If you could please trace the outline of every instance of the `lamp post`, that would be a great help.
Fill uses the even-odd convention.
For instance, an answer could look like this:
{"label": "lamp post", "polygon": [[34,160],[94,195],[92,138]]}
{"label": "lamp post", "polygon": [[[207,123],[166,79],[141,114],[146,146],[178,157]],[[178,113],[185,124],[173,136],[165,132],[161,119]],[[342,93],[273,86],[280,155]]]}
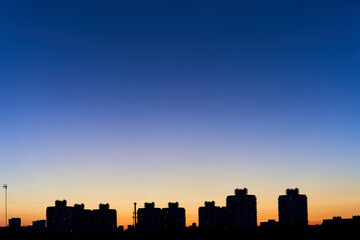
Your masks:
{"label": "lamp post", "polygon": [[3,187],[5,190],[5,227],[7,227],[7,188],[8,188],[7,184],[4,184]]}
{"label": "lamp post", "polygon": [[134,206],[133,218],[134,220],[134,231],[136,229],[137,221],[137,211],[136,207],[137,203],[135,201]]}

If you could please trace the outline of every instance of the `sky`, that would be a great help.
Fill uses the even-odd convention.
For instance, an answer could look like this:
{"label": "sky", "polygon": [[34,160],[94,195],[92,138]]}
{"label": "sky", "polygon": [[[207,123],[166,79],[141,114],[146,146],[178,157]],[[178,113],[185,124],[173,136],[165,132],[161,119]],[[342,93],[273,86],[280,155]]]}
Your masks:
{"label": "sky", "polygon": [[[197,223],[197,210],[204,202],[214,200],[217,206],[226,206],[226,196],[233,195],[236,188],[245,188],[257,197],[258,223],[278,218],[277,198],[288,188],[297,188],[308,197],[309,224],[320,224],[323,219],[338,216],[349,218],[360,213],[360,71],[360,4],[356,1],[309,1],[305,0],[283,1],[248,0],[232,1],[151,1],[129,0],[85,1],[5,0],[0,2],[0,183],[8,185],[8,217],[21,217],[23,226],[45,217],[46,207],[54,205],[55,200],[67,199],[69,205],[83,202],[88,209],[98,208],[98,203],[109,203],[118,213],[118,226],[132,224],[133,203],[155,202],[156,207],[166,207],[168,202],[177,202],[186,209],[186,224]],[[4,225],[4,190],[0,197],[0,226]]]}

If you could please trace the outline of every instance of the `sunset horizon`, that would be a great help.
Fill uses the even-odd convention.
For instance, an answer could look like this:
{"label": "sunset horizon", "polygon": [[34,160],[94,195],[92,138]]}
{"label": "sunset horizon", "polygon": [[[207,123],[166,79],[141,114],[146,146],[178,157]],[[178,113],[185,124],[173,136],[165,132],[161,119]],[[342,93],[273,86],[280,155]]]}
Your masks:
{"label": "sunset horizon", "polygon": [[256,196],[257,225],[271,219],[279,222],[278,196],[286,194],[287,189],[297,189],[307,197],[308,225],[321,225],[324,219],[339,217],[347,219],[360,215],[360,70],[360,4],[355,1],[249,1],[164,1],[160,0],[88,1],[4,0],[0,4],[0,183],[9,187],[0,191],[0,227],[6,227],[10,218],[21,218],[21,225],[28,226],[37,220],[47,220],[46,208],[54,205],[56,200],[66,200],[68,207],[83,203],[86,209],[98,209],[100,204],[108,203],[117,213],[117,226],[133,225],[134,201],[140,209],[148,202],[154,202],[157,208],[166,208],[169,202],[177,202],[186,212],[186,226],[199,225],[199,208],[207,201],[215,201],[215,206],[226,207],[227,196],[233,195],[235,189],[247,189],[249,194]]}

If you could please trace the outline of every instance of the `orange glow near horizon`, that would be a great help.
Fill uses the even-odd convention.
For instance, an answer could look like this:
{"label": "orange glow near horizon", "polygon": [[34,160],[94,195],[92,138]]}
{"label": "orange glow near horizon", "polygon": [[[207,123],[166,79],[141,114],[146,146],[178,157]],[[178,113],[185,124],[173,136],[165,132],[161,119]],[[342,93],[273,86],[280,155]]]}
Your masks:
{"label": "orange glow near horizon", "polygon": [[[204,205],[204,201],[215,201],[215,206],[226,206],[226,197],[234,194],[234,189],[246,187],[249,194],[256,194],[257,204],[258,224],[273,219],[278,220],[278,196],[285,194],[285,190],[291,186],[299,187],[300,194],[306,194],[308,198],[308,214],[309,224],[320,224],[323,220],[338,216],[345,218],[350,218],[354,215],[360,215],[360,193],[356,186],[347,183],[353,181],[352,177],[341,182],[333,178],[328,178],[334,180],[324,183],[314,184],[314,179],[321,179],[318,175],[305,180],[298,180],[279,173],[275,179],[272,173],[267,174],[255,173],[249,175],[239,174],[234,170],[217,168],[218,172],[206,174],[190,174],[178,168],[175,172],[168,173],[161,169],[155,174],[147,173],[132,181],[126,176],[116,177],[109,179],[105,177],[94,179],[89,176],[85,179],[68,176],[67,180],[49,182],[35,179],[32,183],[20,182],[9,183],[8,218],[18,217],[22,218],[22,225],[31,225],[34,220],[46,219],[46,206],[54,206],[56,200],[66,199],[69,207],[77,203],[84,203],[86,209],[98,209],[99,203],[109,203],[111,208],[117,210],[118,225],[126,226],[133,224],[133,203],[137,201],[137,207],[142,208],[145,202],[155,202],[155,207],[162,208],[167,207],[168,202],[179,202],[179,206],[186,209],[186,225],[188,226],[194,223],[198,224],[198,208]],[[4,226],[3,204],[4,199],[0,198],[0,226]],[[252,183],[247,185],[239,184],[243,182]],[[231,174],[224,174],[220,171],[233,173]],[[187,178],[183,178],[184,174],[189,174]],[[151,178],[150,182],[145,180]]]}
{"label": "orange glow near horizon", "polygon": [[[334,216],[340,216],[344,218],[349,218],[360,213],[360,209],[359,204],[355,201],[344,201],[344,204],[321,201],[314,201],[310,198],[308,207],[309,215],[309,224],[314,225],[321,224],[324,219],[330,219]],[[46,219],[46,204],[38,204],[37,206],[32,208],[25,205],[20,206],[10,205],[8,213],[8,218],[19,217],[22,219],[22,226],[32,225],[32,221]],[[117,216],[118,226],[123,225],[126,229],[128,225],[133,225],[133,207],[132,203],[126,204],[116,204],[110,203],[110,207],[117,210]],[[258,205],[257,209],[258,213],[258,226],[261,222],[265,222],[271,219],[278,220],[278,211],[276,203],[276,199],[270,204],[266,204],[258,199]],[[180,206],[185,208],[186,212],[186,225],[189,226],[193,223],[198,224],[198,207],[203,206],[203,202],[197,201],[192,202],[190,200],[182,202],[184,203],[179,202]],[[85,204],[85,208],[90,209],[96,209],[98,204],[91,202]],[[155,202],[155,206],[161,208],[166,207],[167,204],[164,200],[161,205]],[[217,206],[225,206],[225,201],[221,202],[216,202]],[[143,208],[143,203],[138,202],[137,208]],[[76,202],[68,201],[68,206],[72,206]],[[1,217],[0,223],[4,221]],[[48,205],[53,206],[54,202]]]}
{"label": "orange glow near horizon", "polygon": [[[322,224],[323,219],[330,219],[334,216],[340,216],[344,218],[352,218],[353,215],[357,215],[359,214],[351,210],[356,209],[357,206],[347,206],[346,208],[340,209],[332,209],[334,208],[326,209],[317,209],[316,212],[314,208],[312,213],[309,214],[309,225],[315,225]],[[19,209],[14,211],[8,215],[9,218],[18,217],[22,218],[22,225],[25,226],[32,225],[32,222],[36,220],[46,220],[46,210],[36,211],[35,209],[31,211],[24,209]],[[118,212],[117,216],[118,226],[123,225],[126,229],[128,225],[133,225],[132,214],[133,209],[129,208],[127,212]],[[261,213],[258,208],[258,226],[261,222],[265,222],[271,219],[278,220],[277,211],[266,211],[266,213]],[[198,224],[198,220],[197,209],[191,210],[186,209],[186,225],[189,226],[193,223]]]}

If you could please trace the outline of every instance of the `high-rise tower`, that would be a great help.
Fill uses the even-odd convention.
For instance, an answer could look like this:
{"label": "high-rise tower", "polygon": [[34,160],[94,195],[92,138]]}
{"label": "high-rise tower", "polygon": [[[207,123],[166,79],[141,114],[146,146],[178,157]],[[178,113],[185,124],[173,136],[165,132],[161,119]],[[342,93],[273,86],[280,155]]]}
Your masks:
{"label": "high-rise tower", "polygon": [[299,193],[299,188],[293,189],[286,189],[286,195],[280,195],[278,199],[279,218],[279,222],[281,225],[292,226],[303,226],[308,224],[308,215],[307,200],[307,196]]}
{"label": "high-rise tower", "polygon": [[227,197],[226,202],[226,213],[227,217],[226,220],[226,224],[228,228],[240,228],[257,227],[257,206],[256,195],[247,195],[247,189],[245,188],[243,189],[235,189],[235,195]]}

